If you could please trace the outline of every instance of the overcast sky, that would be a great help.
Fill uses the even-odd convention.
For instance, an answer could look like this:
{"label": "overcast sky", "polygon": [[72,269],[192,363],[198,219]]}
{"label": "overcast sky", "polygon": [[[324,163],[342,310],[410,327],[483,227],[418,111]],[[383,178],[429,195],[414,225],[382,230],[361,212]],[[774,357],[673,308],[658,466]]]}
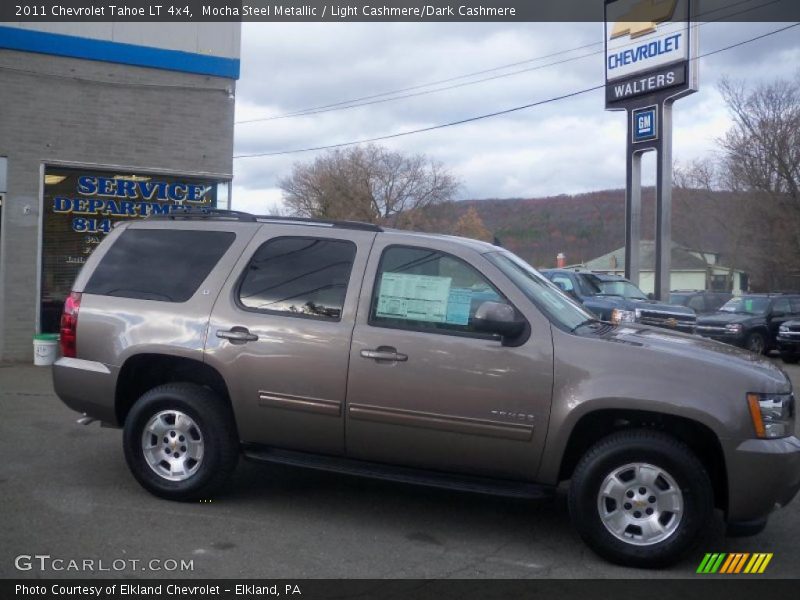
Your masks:
{"label": "overcast sky", "polygon": [[[527,72],[429,94],[306,116],[236,124],[235,154],[284,151],[364,139],[427,127],[543,100],[603,83],[602,23],[521,23],[517,24],[427,23],[244,23],[242,35],[242,69],[236,96],[236,121],[270,117],[438,81],[598,43],[590,47],[432,87],[443,87],[529,68]],[[594,92],[482,121],[380,142],[391,149],[411,153],[423,153],[445,164],[463,183],[458,199],[536,197],[624,187],[626,119],[623,112],[605,112],[603,91]],[[700,92],[678,102],[674,111],[674,157],[682,163],[714,152],[715,140],[729,127],[729,119],[715,85],[722,75],[754,82],[795,76],[800,62],[800,30],[795,29],[700,60]],[[276,156],[234,159],[233,208],[263,213],[282,205],[278,181],[289,173],[294,162],[314,160],[319,151]],[[701,54],[783,27],[772,23],[706,24],[699,28]],[[654,179],[654,160],[645,161],[645,184]]]}

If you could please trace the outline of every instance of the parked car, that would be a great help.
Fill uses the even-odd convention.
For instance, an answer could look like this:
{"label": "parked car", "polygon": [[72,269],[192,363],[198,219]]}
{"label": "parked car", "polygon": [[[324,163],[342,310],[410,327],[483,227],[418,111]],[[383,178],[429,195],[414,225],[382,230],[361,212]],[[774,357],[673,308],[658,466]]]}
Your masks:
{"label": "parked car", "polygon": [[717,313],[699,318],[697,324],[697,334],[744,348],[758,354],[766,354],[777,347],[777,336],[780,325],[786,321],[800,317],[800,294],[747,294],[730,299]]}
{"label": "parked car", "polygon": [[696,315],[691,308],[663,303],[651,299],[635,285],[623,277],[583,270],[563,269],[548,269],[540,272],[563,291],[572,296],[600,319],[616,323],[636,322],[691,333],[695,332]]}
{"label": "parked car", "polygon": [[85,417],[123,428],[122,443],[127,464],[136,480],[154,495],[173,500],[207,499],[224,491],[241,453],[256,460],[475,492],[541,498],[567,482],[571,519],[586,544],[608,560],[646,568],[672,563],[701,539],[716,507],[723,511],[730,533],[753,534],[763,529],[773,508],[789,503],[800,487],[800,440],[796,439],[793,388],[784,372],[767,360],[697,337],[630,323],[616,325],[599,321],[513,253],[476,240],[384,229],[371,224],[262,217],[226,211],[187,211],[123,224],[113,229],[87,260],[67,300],[61,324],[61,357],[52,369],[57,396]]}
{"label": "parked car", "polygon": [[779,326],[776,340],[778,349],[781,357],[784,362],[790,364],[796,364],[800,358],[800,320],[791,320],[783,323]]}
{"label": "parked car", "polygon": [[702,290],[675,290],[670,293],[669,304],[684,306],[693,310],[698,315],[715,313],[727,302],[733,297],[732,293]]}

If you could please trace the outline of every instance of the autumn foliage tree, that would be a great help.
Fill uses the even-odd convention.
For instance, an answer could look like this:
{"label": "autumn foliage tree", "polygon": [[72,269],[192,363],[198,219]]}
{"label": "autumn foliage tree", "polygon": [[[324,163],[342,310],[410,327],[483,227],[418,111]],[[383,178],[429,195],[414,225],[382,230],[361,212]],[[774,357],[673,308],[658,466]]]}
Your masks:
{"label": "autumn foliage tree", "polygon": [[455,235],[489,242],[493,240],[493,235],[487,228],[478,213],[475,207],[470,207],[457,221],[453,229],[453,234]]}
{"label": "autumn foliage tree", "polygon": [[368,145],[330,151],[318,157],[313,162],[295,164],[291,175],[280,181],[285,203],[289,211],[295,215],[320,218],[357,220],[404,228],[415,228],[418,220],[423,218],[427,209],[452,199],[458,187],[458,182],[441,164],[422,155],[407,155],[375,145]]}

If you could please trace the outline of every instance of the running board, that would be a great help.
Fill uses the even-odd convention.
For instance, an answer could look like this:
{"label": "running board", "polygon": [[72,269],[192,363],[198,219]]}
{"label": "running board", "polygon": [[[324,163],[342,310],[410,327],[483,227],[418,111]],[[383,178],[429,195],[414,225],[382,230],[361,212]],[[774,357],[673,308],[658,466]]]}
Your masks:
{"label": "running board", "polygon": [[517,498],[536,499],[550,498],[555,494],[555,488],[532,483],[455,474],[412,468],[389,465],[339,457],[335,457],[257,446],[244,446],[244,457],[255,461],[280,464],[409,484],[475,493]]}

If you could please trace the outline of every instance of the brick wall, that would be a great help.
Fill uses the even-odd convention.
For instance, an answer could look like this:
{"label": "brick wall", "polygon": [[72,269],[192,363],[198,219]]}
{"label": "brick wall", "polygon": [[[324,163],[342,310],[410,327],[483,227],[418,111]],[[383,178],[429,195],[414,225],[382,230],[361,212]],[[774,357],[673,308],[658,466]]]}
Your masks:
{"label": "brick wall", "polygon": [[183,174],[209,174],[229,176],[232,171],[232,155],[235,82],[228,79],[4,50],[0,50],[0,156],[8,157],[7,194],[3,207],[2,230],[0,234],[0,361],[30,360],[38,301],[36,296],[41,178],[41,165],[56,160],[88,165],[125,167],[125,171],[153,170]]}

